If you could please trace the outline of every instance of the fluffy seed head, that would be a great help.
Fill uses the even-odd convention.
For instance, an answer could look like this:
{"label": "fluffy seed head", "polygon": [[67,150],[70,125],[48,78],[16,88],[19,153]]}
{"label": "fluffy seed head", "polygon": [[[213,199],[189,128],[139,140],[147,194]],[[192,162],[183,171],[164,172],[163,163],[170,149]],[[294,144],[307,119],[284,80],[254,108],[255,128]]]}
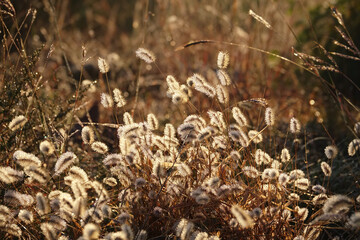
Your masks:
{"label": "fluffy seed head", "polygon": [[253,17],[254,19],[263,24],[266,28],[270,29],[272,28],[270,24],[263,18],[254,12],[250,9],[249,11],[249,15]]}
{"label": "fluffy seed head", "polygon": [[109,70],[109,66],[105,59],[104,59],[100,57],[98,59],[98,65],[100,72],[104,74],[108,72]]}
{"label": "fluffy seed head", "polygon": [[312,199],[313,204],[317,205],[322,204],[328,199],[327,195],[325,193],[321,193],[317,195]]}
{"label": "fluffy seed head", "polygon": [[289,182],[290,178],[286,173],[281,173],[279,176],[278,180],[281,185],[285,185]]}
{"label": "fluffy seed head", "polygon": [[99,141],[95,141],[97,142],[93,142],[91,145],[92,150],[93,150],[98,153],[103,154],[107,153],[108,152],[108,148],[106,144]]}
{"label": "fluffy seed head", "polygon": [[290,154],[287,148],[283,148],[285,149],[282,149],[281,154],[281,161],[284,163],[289,162],[291,157],[290,158]]}
{"label": "fluffy seed head", "polygon": [[295,169],[291,171],[290,174],[290,180],[294,180],[302,178],[306,175],[305,174],[302,170],[296,169]]}
{"label": "fluffy seed head", "polygon": [[247,126],[247,120],[245,116],[242,112],[238,107],[234,107],[233,109],[232,107],[232,113],[234,118],[239,125],[240,126]]}
{"label": "fluffy seed head", "polygon": [[314,185],[312,188],[313,191],[317,193],[326,193],[326,190],[323,186],[319,185]]}
{"label": "fluffy seed head", "polygon": [[217,85],[216,88],[216,93],[217,99],[218,99],[220,103],[225,104],[227,104],[229,101],[229,95],[227,89],[226,89],[221,85]]}
{"label": "fluffy seed head", "polygon": [[43,215],[49,213],[50,211],[50,207],[48,201],[45,197],[41,192],[38,192],[36,195],[36,207],[39,214],[39,215]]}
{"label": "fluffy seed head", "polygon": [[135,53],[136,53],[136,57],[137,57],[149,64],[152,63],[156,61],[156,57],[155,56],[150,50],[143,48],[138,48]]}
{"label": "fluffy seed head", "polygon": [[116,88],[113,90],[114,100],[115,102],[117,107],[121,108],[122,107],[126,105],[126,101],[121,92],[118,88]]}
{"label": "fluffy seed head", "polygon": [[150,129],[153,130],[154,130],[158,129],[159,125],[158,121],[155,115],[151,113],[147,115],[147,122],[149,126]]}
{"label": "fluffy seed head", "polygon": [[32,196],[30,195],[24,194],[20,194],[22,193],[12,190],[7,190],[4,195],[4,201],[12,205],[17,206],[21,206],[25,207],[30,206],[33,204],[34,200]]}
{"label": "fluffy seed head", "polygon": [[217,64],[218,68],[223,69],[227,68],[227,67],[229,63],[229,54],[226,52],[221,51],[218,53]]}
{"label": "fluffy seed head", "polygon": [[83,238],[86,240],[91,240],[98,239],[100,235],[100,230],[98,226],[92,223],[89,223],[85,225],[83,231]]}
{"label": "fluffy seed head", "polygon": [[55,175],[59,175],[60,174],[74,163],[77,158],[75,154],[72,152],[67,152],[63,154],[62,154],[57,161],[55,165]]}
{"label": "fluffy seed head", "polygon": [[200,193],[197,197],[196,195],[195,201],[199,204],[203,205],[208,203],[210,202],[210,198],[206,192],[204,192]]}
{"label": "fluffy seed head", "polygon": [[348,197],[344,195],[333,195],[335,196],[330,197],[325,203],[323,207],[323,212],[326,213],[332,213],[337,214],[346,213],[353,204],[353,201]]}
{"label": "fluffy seed head", "polygon": [[356,152],[357,152],[360,147],[360,139],[356,139],[352,140],[348,146],[348,152],[349,156],[354,156]]}
{"label": "fluffy seed head", "polygon": [[347,225],[354,229],[360,229],[360,212],[356,212],[352,214],[349,219],[347,223]]}
{"label": "fluffy seed head", "polygon": [[267,109],[266,107],[265,114],[265,121],[266,125],[271,126],[273,126],[275,122],[275,118],[274,113],[272,109],[273,108],[268,107]]}
{"label": "fluffy seed head", "polygon": [[295,186],[300,189],[305,191],[306,190],[307,190],[310,184],[310,183],[309,179],[305,178],[301,178],[296,180],[295,181]]}
{"label": "fluffy seed head", "polygon": [[20,116],[16,116],[9,124],[8,127],[13,131],[17,130],[18,129],[23,127],[27,121],[26,117],[22,115],[18,115]]}
{"label": "fluffy seed head", "polygon": [[325,176],[329,176],[327,177],[331,176],[332,172],[332,170],[330,166],[325,162],[322,162],[321,164],[321,168]]}
{"label": "fluffy seed head", "polygon": [[82,139],[85,144],[92,144],[94,141],[94,132],[90,126],[86,126],[82,128],[81,135]]}
{"label": "fluffy seed head", "polygon": [[129,125],[134,123],[134,121],[130,113],[129,112],[125,112],[123,115],[123,120],[125,125]]}
{"label": "fluffy seed head", "polygon": [[265,152],[260,149],[257,149],[255,153],[255,161],[257,165],[266,164],[270,164],[272,162],[272,158]]}
{"label": "fluffy seed head", "polygon": [[290,132],[295,134],[300,133],[301,127],[299,120],[293,117],[290,120]]}
{"label": "fluffy seed head", "polygon": [[76,166],[72,166],[69,170],[68,172],[68,176],[70,176],[75,180],[83,183],[87,183],[89,181],[87,173],[81,168]]}
{"label": "fluffy seed head", "polygon": [[231,208],[231,212],[235,217],[238,222],[240,227],[244,229],[249,228],[250,228],[254,225],[254,221],[253,220],[250,216],[249,213],[240,207],[236,205],[233,205]]}
{"label": "fluffy seed head", "polygon": [[203,83],[205,84],[195,84],[195,87],[194,88],[198,91],[206,95],[211,98],[213,98],[216,94],[216,89],[208,83]]}
{"label": "fluffy seed head", "polygon": [[107,177],[109,178],[104,178],[103,181],[103,183],[109,186],[113,187],[117,185],[117,181],[116,179],[112,177]]}
{"label": "fluffy seed head", "polygon": [[26,224],[29,224],[33,222],[33,216],[32,212],[31,212],[27,210],[22,209],[21,211],[20,209],[18,216],[20,220]]}
{"label": "fluffy seed head", "polygon": [[20,171],[18,171],[10,167],[0,167],[0,181],[6,183],[4,184],[9,184],[17,182],[22,180],[24,176],[24,172]]}
{"label": "fluffy seed head", "polygon": [[255,178],[259,176],[259,172],[258,171],[255,167],[251,166],[246,166],[242,168],[242,172],[248,177],[251,178]]}
{"label": "fluffy seed head", "polygon": [[216,72],[217,77],[221,85],[226,86],[230,85],[231,84],[231,80],[230,77],[226,71],[221,69],[218,69]]}
{"label": "fluffy seed head", "polygon": [[102,93],[101,96],[101,103],[104,108],[109,108],[113,107],[113,101],[112,97],[108,94],[106,93]]}
{"label": "fluffy seed head", "polygon": [[25,168],[26,167],[33,166],[37,166],[37,167],[41,166],[41,161],[34,155],[35,154],[27,153],[21,150],[18,150],[14,152],[13,157],[19,165]]}
{"label": "fluffy seed head", "polygon": [[263,138],[261,133],[255,130],[250,130],[248,133],[248,135],[251,141],[252,141],[257,144],[263,141]]}
{"label": "fluffy seed head", "polygon": [[328,159],[331,159],[335,158],[338,152],[338,150],[336,146],[332,145],[328,146],[324,149],[325,154]]}
{"label": "fluffy seed head", "polygon": [[49,141],[47,140],[45,140],[41,142],[39,146],[40,151],[44,154],[48,156],[52,155],[54,153],[55,149],[54,145]]}
{"label": "fluffy seed head", "polygon": [[356,122],[358,123],[355,123],[354,128],[355,133],[359,135],[360,133],[360,122]]}

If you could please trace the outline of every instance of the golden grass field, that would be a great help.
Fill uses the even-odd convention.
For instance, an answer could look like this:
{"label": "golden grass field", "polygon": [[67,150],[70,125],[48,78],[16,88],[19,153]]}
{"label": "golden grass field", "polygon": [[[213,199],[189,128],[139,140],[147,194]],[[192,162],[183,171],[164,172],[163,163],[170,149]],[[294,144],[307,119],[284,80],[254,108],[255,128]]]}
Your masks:
{"label": "golden grass field", "polygon": [[0,0],[1,41],[0,84],[0,239],[84,239],[128,240],[163,239],[199,240],[204,239],[360,239],[360,104],[359,63],[360,59],[357,11],[360,7],[356,1],[268,1],[229,0],[223,1],[158,0],[116,1]]}

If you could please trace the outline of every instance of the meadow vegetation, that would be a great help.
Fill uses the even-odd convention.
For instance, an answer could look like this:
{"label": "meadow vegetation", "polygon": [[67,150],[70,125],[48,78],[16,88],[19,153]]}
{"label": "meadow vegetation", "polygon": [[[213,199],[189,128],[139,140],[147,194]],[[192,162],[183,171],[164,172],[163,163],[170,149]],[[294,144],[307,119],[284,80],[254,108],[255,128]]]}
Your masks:
{"label": "meadow vegetation", "polygon": [[[356,38],[352,38],[346,11],[349,7],[341,1],[332,5],[318,1],[191,1],[186,0],[90,1],[18,1],[0,0],[1,42],[0,87],[0,234],[5,239],[105,239],[109,240],[156,239],[359,239],[360,229],[360,137],[360,82],[344,63],[351,62],[352,66],[359,65],[360,55]],[[331,38],[328,31],[314,27],[319,22],[336,33]],[[312,20],[315,10],[321,13],[316,21]]]}

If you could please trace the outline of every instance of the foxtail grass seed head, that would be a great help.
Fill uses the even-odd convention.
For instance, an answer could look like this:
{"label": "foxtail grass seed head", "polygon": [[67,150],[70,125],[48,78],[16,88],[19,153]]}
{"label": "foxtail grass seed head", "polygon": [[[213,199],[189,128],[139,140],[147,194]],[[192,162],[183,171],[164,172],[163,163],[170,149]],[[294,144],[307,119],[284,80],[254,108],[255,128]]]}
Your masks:
{"label": "foxtail grass seed head", "polygon": [[203,205],[206,204],[210,202],[210,198],[206,192],[203,192],[197,196],[196,197],[195,199],[196,203],[201,204],[199,205]]}
{"label": "foxtail grass seed head", "polygon": [[117,180],[115,178],[111,177],[108,177],[103,179],[103,183],[109,186],[113,187],[117,185]]}
{"label": "foxtail grass seed head", "polygon": [[105,59],[104,59],[100,57],[98,59],[98,67],[101,73],[105,74],[106,73],[109,71],[109,66]]}
{"label": "foxtail grass seed head", "polygon": [[10,122],[8,126],[10,130],[15,131],[20,128],[21,128],[26,124],[27,120],[28,119],[24,116],[22,115],[18,115],[20,116],[17,116]]}
{"label": "foxtail grass seed head", "polygon": [[298,169],[295,169],[291,171],[289,175],[290,175],[290,179],[292,180],[301,179],[299,178],[304,178],[305,174],[302,170]]}
{"label": "foxtail grass seed head", "polygon": [[326,213],[342,214],[347,213],[350,208],[353,204],[353,201],[348,197],[344,195],[333,195],[335,196],[331,196],[325,203],[323,207],[323,212]]}
{"label": "foxtail grass seed head", "polygon": [[285,185],[289,182],[290,178],[286,173],[281,173],[279,176],[278,180],[281,185]]}
{"label": "foxtail grass seed head", "polygon": [[324,150],[324,152],[327,158],[329,159],[333,159],[337,156],[338,152],[338,151],[337,147],[333,145],[331,145],[327,146]]}
{"label": "foxtail grass seed head", "polygon": [[266,28],[270,29],[272,28],[270,24],[263,18],[254,12],[250,9],[249,11],[249,15],[253,17],[254,19],[263,24]]}
{"label": "foxtail grass seed head", "polygon": [[349,156],[354,156],[359,149],[360,147],[360,139],[355,139],[353,140],[352,140],[348,146],[348,152]]}
{"label": "foxtail grass seed head", "polygon": [[41,162],[40,159],[33,154],[29,153],[27,153],[21,150],[18,150],[14,152],[13,157],[15,159],[16,163],[23,167],[23,168],[31,166],[35,166],[39,167],[41,166]]}
{"label": "foxtail grass seed head", "polygon": [[232,109],[232,113],[235,120],[239,125],[239,126],[243,127],[241,126],[247,126],[247,120],[245,116],[242,112],[238,107],[233,107]]}
{"label": "foxtail grass seed head", "polygon": [[116,106],[120,108],[125,106],[126,105],[126,101],[122,94],[122,92],[117,88],[116,88],[113,90],[114,100],[116,104]]}
{"label": "foxtail grass seed head", "polygon": [[0,227],[1,230],[4,231],[9,234],[16,237],[20,238],[22,236],[22,232],[20,228],[17,224],[7,224],[6,227]]}
{"label": "foxtail grass seed head", "polygon": [[22,171],[18,171],[10,167],[0,167],[0,181],[6,184],[9,184],[14,183],[20,181],[22,181],[24,177],[24,172]]}
{"label": "foxtail grass seed head", "polygon": [[299,201],[300,200],[300,196],[298,194],[294,193],[290,193],[289,196],[289,200],[292,201]]}
{"label": "foxtail grass seed head", "polygon": [[321,193],[317,195],[312,199],[312,203],[315,205],[317,205],[324,204],[324,203],[328,198],[326,194],[325,193]]}
{"label": "foxtail grass seed head", "polygon": [[332,169],[331,168],[326,162],[322,162],[321,164],[321,168],[325,176],[326,176],[330,177],[332,173]]}
{"label": "foxtail grass seed head", "polygon": [[295,209],[294,209],[298,216],[300,221],[305,221],[307,219],[309,212],[310,211],[306,208],[301,208],[297,206],[296,205]]}
{"label": "foxtail grass seed head", "polygon": [[242,168],[242,171],[247,177],[252,178],[257,178],[259,176],[259,172],[258,171],[255,167],[251,166],[246,166]]}
{"label": "foxtail grass seed head", "polygon": [[230,155],[232,159],[233,160],[237,162],[239,162],[241,160],[241,156],[240,156],[239,152],[234,150],[234,151],[231,152]]}
{"label": "foxtail grass seed head", "polygon": [[81,83],[81,88],[85,90],[90,93],[95,93],[97,89],[96,88],[95,83],[97,83],[90,80],[85,79],[85,81],[84,79]]}
{"label": "foxtail grass seed head", "polygon": [[218,54],[217,60],[217,64],[218,68],[222,69],[226,69],[228,67],[229,61],[229,56],[228,52],[226,52],[220,51]]}
{"label": "foxtail grass seed head", "polygon": [[48,201],[45,197],[41,192],[38,192],[36,195],[36,207],[39,214],[40,215],[44,215],[49,213],[50,211],[50,207]]}
{"label": "foxtail grass seed head", "polygon": [[134,123],[134,121],[130,113],[129,112],[125,112],[123,115],[123,121],[125,125],[129,125]]}
{"label": "foxtail grass seed head", "polygon": [[81,168],[76,166],[72,166],[69,170],[68,172],[68,176],[71,176],[72,178],[73,179],[80,182],[87,183],[89,181],[87,173]]}
{"label": "foxtail grass seed head", "polygon": [[57,231],[53,225],[53,224],[46,222],[45,222],[40,225],[40,229],[41,229],[43,234],[47,240],[53,240],[58,239],[58,236]]}
{"label": "foxtail grass seed head", "polygon": [[20,220],[26,224],[31,224],[33,222],[34,218],[32,212],[31,212],[27,210],[22,209],[21,211],[20,209],[18,216]]}
{"label": "foxtail grass seed head", "polygon": [[100,234],[100,229],[97,224],[91,223],[89,223],[85,225],[83,229],[83,236],[84,240],[94,240],[99,238]]}
{"label": "foxtail grass seed head", "polygon": [[45,155],[49,156],[53,154],[55,152],[55,148],[53,144],[49,141],[47,140],[45,140],[41,142],[39,146],[40,151]]}
{"label": "foxtail grass seed head", "polygon": [[303,190],[305,191],[309,188],[310,184],[310,183],[309,179],[305,178],[302,178],[295,180],[295,187],[300,188],[298,189]]}
{"label": "foxtail grass seed head", "polygon": [[289,151],[287,148],[283,148],[281,152],[281,157],[280,157],[282,162],[285,163],[289,162],[291,158]]}
{"label": "foxtail grass seed head", "polygon": [[93,142],[91,145],[92,150],[93,150],[98,153],[103,154],[107,153],[108,152],[108,148],[106,144],[99,141],[95,141],[97,142]]}
{"label": "foxtail grass seed head", "polygon": [[147,122],[149,126],[150,129],[153,130],[154,130],[158,129],[159,125],[158,121],[155,115],[151,113],[147,115]]}
{"label": "foxtail grass seed head", "polygon": [[135,53],[136,53],[136,57],[137,57],[149,64],[150,64],[156,61],[156,57],[155,57],[154,53],[147,49],[143,48],[138,48]]}
{"label": "foxtail grass seed head", "polygon": [[293,118],[290,119],[290,132],[294,134],[296,134],[300,133],[301,127],[299,120],[293,117]]}
{"label": "foxtail grass seed head", "polygon": [[255,153],[255,161],[257,165],[265,164],[269,164],[271,163],[273,159],[270,156],[270,155],[260,149],[257,149]]}
{"label": "foxtail grass seed head", "polygon": [[75,154],[72,152],[67,152],[63,154],[62,154],[57,161],[55,165],[55,175],[59,175],[60,174],[74,163],[77,158]]}
{"label": "foxtail grass seed head", "polygon": [[348,226],[353,229],[360,229],[360,212],[356,212],[352,214],[349,219],[347,223],[347,227]]}
{"label": "foxtail grass seed head", "polygon": [[100,101],[103,107],[105,108],[109,108],[113,107],[113,101],[112,97],[108,94],[106,93],[102,93],[101,96],[101,101]]}
{"label": "foxtail grass seed head", "polygon": [[248,135],[251,141],[252,141],[257,144],[262,142],[263,140],[262,134],[259,132],[255,130],[250,130],[248,133]]}
{"label": "foxtail grass seed head", "polygon": [[[225,86],[229,86],[231,84],[231,80],[229,75],[226,71],[222,69],[219,69],[216,71],[216,75],[221,85]],[[189,83],[188,84],[189,86]]]}
{"label": "foxtail grass seed head", "polygon": [[254,222],[253,220],[250,216],[248,212],[239,206],[237,205],[233,205],[231,208],[231,212],[235,217],[241,229],[251,228],[254,224]]}
{"label": "foxtail grass seed head", "polygon": [[81,132],[81,136],[84,143],[87,144],[92,144],[94,141],[94,132],[90,126],[84,126]]}
{"label": "foxtail grass seed head", "polygon": [[355,123],[354,128],[354,132],[359,135],[360,135],[360,122],[356,122],[358,123]]}
{"label": "foxtail grass seed head", "polygon": [[196,84],[194,88],[198,91],[206,95],[211,98],[213,98],[216,94],[216,89],[208,83],[203,83],[205,84]]}
{"label": "foxtail grass seed head", "polygon": [[274,110],[273,112],[272,108],[268,107],[267,109],[266,107],[265,114],[265,122],[267,126],[273,126],[275,122]]}
{"label": "foxtail grass seed head", "polygon": [[313,187],[312,185],[312,190],[316,193],[326,193],[326,190],[323,186],[319,185],[314,185]]}
{"label": "foxtail grass seed head", "polygon": [[218,99],[220,103],[225,104],[227,104],[229,101],[229,94],[227,90],[228,89],[226,89],[221,85],[217,85],[216,88],[216,93],[217,99]]}
{"label": "foxtail grass seed head", "polygon": [[26,207],[31,206],[34,202],[34,200],[32,196],[27,194],[21,194],[20,192],[13,190],[7,190],[4,195],[4,201],[14,206],[21,206]]}
{"label": "foxtail grass seed head", "polygon": [[280,169],[282,167],[282,163],[277,160],[273,160],[271,163],[271,168],[278,169]]}

